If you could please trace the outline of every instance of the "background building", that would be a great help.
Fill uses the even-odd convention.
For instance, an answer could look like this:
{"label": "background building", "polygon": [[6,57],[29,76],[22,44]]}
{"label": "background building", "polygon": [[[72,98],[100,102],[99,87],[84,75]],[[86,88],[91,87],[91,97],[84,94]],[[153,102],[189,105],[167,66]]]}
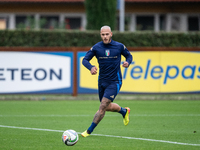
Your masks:
{"label": "background building", "polygon": [[[0,0],[0,29],[16,29],[20,28],[35,29],[58,29],[56,28],[64,29],[68,29],[85,30],[87,22],[84,3],[84,0]],[[200,31],[200,0],[125,0],[125,30],[134,32],[135,31],[143,31],[147,30],[154,31],[168,31],[166,32],[175,31],[185,32],[188,31]],[[119,30],[119,14],[116,19],[118,20],[117,25],[115,30]],[[118,11],[117,8],[116,6],[116,11]]]}

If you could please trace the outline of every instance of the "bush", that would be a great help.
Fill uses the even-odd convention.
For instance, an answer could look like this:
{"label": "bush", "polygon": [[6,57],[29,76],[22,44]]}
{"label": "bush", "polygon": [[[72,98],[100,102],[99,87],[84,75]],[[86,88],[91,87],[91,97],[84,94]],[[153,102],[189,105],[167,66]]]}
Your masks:
{"label": "bush", "polygon": [[[59,31],[49,31],[43,30],[39,31],[29,30],[30,31],[24,30],[17,30],[13,31],[7,30],[0,30],[0,46],[7,47],[13,47],[17,46],[28,47],[88,47],[92,46],[99,41],[101,41],[99,31]],[[124,44],[128,47],[200,47],[200,32],[178,33],[169,33],[141,32],[126,32],[122,33],[118,32],[113,32],[113,39],[120,42]]]}

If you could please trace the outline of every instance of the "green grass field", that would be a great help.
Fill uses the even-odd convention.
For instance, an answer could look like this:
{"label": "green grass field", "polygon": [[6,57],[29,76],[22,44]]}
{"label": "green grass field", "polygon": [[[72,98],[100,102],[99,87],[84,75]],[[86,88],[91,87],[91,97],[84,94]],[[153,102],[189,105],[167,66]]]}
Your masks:
{"label": "green grass field", "polygon": [[[139,100],[124,100],[118,99],[114,101],[123,107],[129,106],[131,109],[130,118],[130,122],[128,126],[124,126],[121,115],[118,113],[107,112],[104,118],[93,132],[93,134],[86,138],[81,137],[80,133],[86,130],[91,123],[94,115],[98,109],[99,105],[99,101],[97,100],[48,100],[30,101],[20,100],[21,101],[6,100],[0,101],[0,150],[62,150],[66,149],[89,150],[99,149],[104,150],[154,150],[158,149],[165,150],[189,150],[200,149],[200,101],[196,100]],[[63,132],[68,129],[73,129],[79,133],[79,140],[77,144],[70,147],[62,143],[61,137]]]}

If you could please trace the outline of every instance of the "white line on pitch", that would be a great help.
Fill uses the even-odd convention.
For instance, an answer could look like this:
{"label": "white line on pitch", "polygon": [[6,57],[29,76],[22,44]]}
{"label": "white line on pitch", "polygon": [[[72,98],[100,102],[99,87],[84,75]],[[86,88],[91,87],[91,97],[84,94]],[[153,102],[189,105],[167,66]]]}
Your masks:
{"label": "white line on pitch", "polygon": [[[199,117],[200,115],[200,114],[162,114],[156,115],[158,114],[134,114],[129,116],[142,117],[185,117],[190,116]],[[78,117],[82,116],[80,117],[86,117],[93,116],[95,115],[55,115],[51,114],[53,115],[0,115],[0,117]],[[111,117],[116,116],[120,116],[118,115],[107,115],[105,116]]]}
{"label": "white line on pitch", "polygon": [[[108,137],[119,138],[129,139],[138,140],[146,141],[157,142],[168,143],[172,144],[185,145],[196,146],[200,146],[200,144],[195,144],[185,143],[177,142],[169,141],[161,140],[149,139],[141,138],[129,137],[121,136],[109,135],[97,134],[93,134],[91,135],[100,136]],[[5,128],[9,128],[22,129],[33,130],[44,131],[59,132],[65,132],[62,130],[58,130],[46,129],[34,128],[24,127],[8,126],[4,125],[0,125],[0,127]],[[80,134],[82,133],[78,132],[76,133]]]}

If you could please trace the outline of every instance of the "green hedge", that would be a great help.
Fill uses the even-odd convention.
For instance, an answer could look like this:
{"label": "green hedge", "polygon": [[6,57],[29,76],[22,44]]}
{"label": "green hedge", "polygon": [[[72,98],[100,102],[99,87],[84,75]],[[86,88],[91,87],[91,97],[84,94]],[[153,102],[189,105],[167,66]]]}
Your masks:
{"label": "green hedge", "polygon": [[[80,47],[91,46],[101,40],[100,36],[99,31],[47,31],[43,30],[39,31],[29,30],[31,31],[23,30],[16,30],[12,31],[8,30],[0,30],[0,46],[13,47],[17,46],[28,47]],[[178,33],[171,33],[161,32],[157,33],[153,32],[126,32],[122,33],[118,32],[113,32],[113,39],[120,42],[124,44],[128,47],[200,47],[200,32]]]}

